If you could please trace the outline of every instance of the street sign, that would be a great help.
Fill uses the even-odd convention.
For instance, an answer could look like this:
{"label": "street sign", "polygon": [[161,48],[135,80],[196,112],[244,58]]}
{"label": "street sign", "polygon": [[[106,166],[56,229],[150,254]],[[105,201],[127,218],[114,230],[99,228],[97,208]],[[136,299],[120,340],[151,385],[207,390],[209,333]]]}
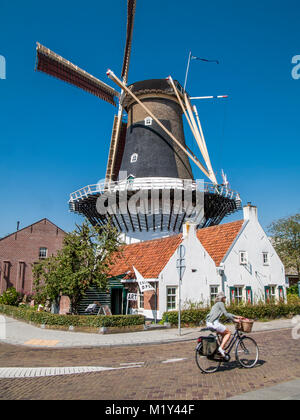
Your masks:
{"label": "street sign", "polygon": [[130,301],[137,301],[138,299],[138,295],[135,293],[128,293],[127,296],[127,300]]}

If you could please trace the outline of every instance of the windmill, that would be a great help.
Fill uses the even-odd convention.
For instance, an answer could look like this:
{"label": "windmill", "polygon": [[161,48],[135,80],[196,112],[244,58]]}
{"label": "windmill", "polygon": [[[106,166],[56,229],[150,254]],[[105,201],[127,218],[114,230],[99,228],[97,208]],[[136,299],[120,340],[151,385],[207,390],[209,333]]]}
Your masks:
{"label": "windmill", "polygon": [[[36,70],[46,73],[78,87],[119,108],[114,117],[105,180],[82,188],[70,194],[69,206],[71,211],[84,215],[94,224],[104,225],[110,220],[126,236],[126,241],[150,239],[180,232],[185,220],[192,219],[199,228],[218,224],[227,215],[239,209],[241,202],[238,194],[223,185],[218,185],[211,163],[197,110],[191,103],[191,99],[180,83],[172,78],[144,80],[127,85],[136,5],[136,0],[127,0],[127,31],[122,69],[120,79],[109,69],[107,75],[118,87],[120,91],[113,88],[37,42],[37,61]],[[202,163],[198,158],[186,145],[183,127],[183,114],[184,114],[199,147],[202,158]],[[190,160],[200,169],[210,182],[195,182],[193,175]],[[124,117],[127,113],[127,123]]]}

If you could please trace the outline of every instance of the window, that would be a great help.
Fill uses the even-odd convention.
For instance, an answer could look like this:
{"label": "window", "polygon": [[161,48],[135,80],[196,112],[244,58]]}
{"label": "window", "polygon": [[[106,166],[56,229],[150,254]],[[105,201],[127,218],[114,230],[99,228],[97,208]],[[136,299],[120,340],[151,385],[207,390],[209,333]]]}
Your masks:
{"label": "window", "polygon": [[144,120],[145,125],[148,126],[152,125],[152,121],[153,121],[151,117],[146,117]]}
{"label": "window", "polygon": [[130,163],[131,161],[131,163],[135,163],[136,162],[138,158],[138,154],[136,153],[135,153],[131,155]]}
{"label": "window", "polygon": [[139,289],[138,294],[138,308],[140,309],[144,309],[144,293],[141,293]]}
{"label": "window", "polygon": [[167,311],[174,310],[178,309],[177,308],[177,287],[167,287]]}
{"label": "window", "polygon": [[263,265],[269,265],[269,253],[267,252],[263,252]]}
{"label": "window", "polygon": [[243,300],[243,287],[241,286],[231,287],[231,302],[237,304],[241,303]]}
{"label": "window", "polygon": [[247,264],[248,261],[247,252],[243,251],[240,251],[239,254],[240,264]]}
{"label": "window", "polygon": [[47,253],[48,249],[44,247],[41,247],[39,250],[39,258],[42,259],[47,258]]}
{"label": "window", "polygon": [[270,286],[269,293],[270,298],[270,302],[273,302],[274,303],[276,299],[276,286]]}
{"label": "window", "polygon": [[218,286],[210,286],[210,298],[211,304],[213,304],[215,300],[216,296],[218,293]]}

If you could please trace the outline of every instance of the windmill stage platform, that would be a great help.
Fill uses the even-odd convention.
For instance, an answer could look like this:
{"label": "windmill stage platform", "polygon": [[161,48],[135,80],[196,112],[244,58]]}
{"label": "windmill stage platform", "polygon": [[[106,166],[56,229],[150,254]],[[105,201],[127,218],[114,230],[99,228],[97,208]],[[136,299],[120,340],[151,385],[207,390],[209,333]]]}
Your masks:
{"label": "windmill stage platform", "polygon": [[[139,178],[107,183],[105,181],[82,188],[70,194],[69,207],[71,211],[85,216],[94,224],[105,226],[109,219],[118,230],[127,236],[138,237],[146,233],[146,237],[151,238],[164,236],[181,232],[183,223],[187,220],[197,220],[197,228],[212,226],[219,224],[224,217],[240,209],[241,205],[239,194],[222,185],[216,185],[206,182],[198,182],[190,179],[186,180],[174,178]],[[97,203],[101,198],[106,210],[99,213]],[[185,201],[184,192],[188,193]],[[137,192],[141,194],[135,199]]]}

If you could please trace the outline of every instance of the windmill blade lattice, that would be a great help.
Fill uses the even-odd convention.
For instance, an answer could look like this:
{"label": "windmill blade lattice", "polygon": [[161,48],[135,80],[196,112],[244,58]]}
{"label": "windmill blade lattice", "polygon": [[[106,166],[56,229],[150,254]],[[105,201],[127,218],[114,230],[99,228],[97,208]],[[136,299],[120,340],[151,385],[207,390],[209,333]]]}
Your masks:
{"label": "windmill blade lattice", "polygon": [[43,72],[76,86],[88,92],[113,105],[116,105],[115,98],[119,96],[119,92],[109,86],[103,82],[78,67],[39,43],[37,43],[37,63],[36,70]]}

